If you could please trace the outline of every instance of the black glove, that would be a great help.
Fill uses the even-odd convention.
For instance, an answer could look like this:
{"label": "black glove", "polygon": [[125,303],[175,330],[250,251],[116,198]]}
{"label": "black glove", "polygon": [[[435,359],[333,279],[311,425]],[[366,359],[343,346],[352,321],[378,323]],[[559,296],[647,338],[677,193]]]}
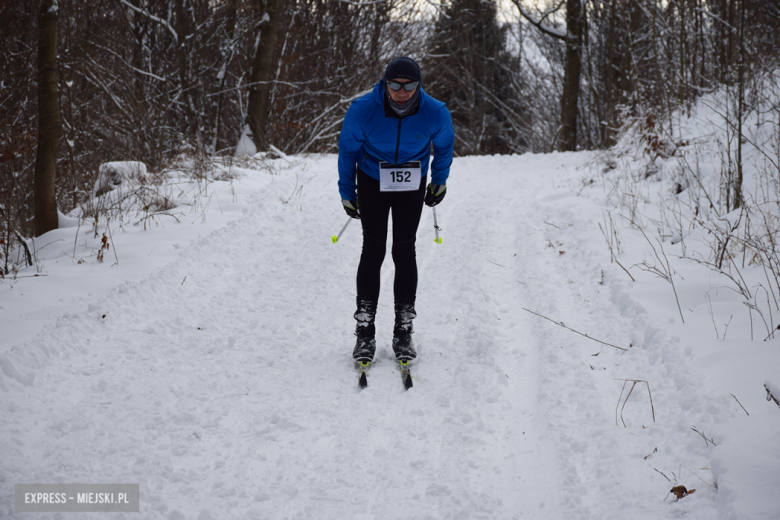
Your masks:
{"label": "black glove", "polygon": [[351,217],[355,219],[360,219],[359,207],[357,199],[350,200],[346,200],[342,199],[342,203],[346,213]]}
{"label": "black glove", "polygon": [[427,206],[433,207],[441,203],[446,193],[446,184],[437,185],[437,184],[429,183],[427,187],[424,201]]}

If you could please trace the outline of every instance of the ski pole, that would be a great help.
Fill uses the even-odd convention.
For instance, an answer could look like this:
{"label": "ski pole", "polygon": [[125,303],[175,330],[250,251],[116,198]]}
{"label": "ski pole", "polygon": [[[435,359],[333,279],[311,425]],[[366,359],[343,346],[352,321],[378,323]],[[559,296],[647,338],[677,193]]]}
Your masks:
{"label": "ski pole", "polygon": [[336,243],[344,232],[350,223],[353,219],[352,217],[348,217],[348,219],[346,223],[341,230],[337,235],[332,236],[332,243]]}
{"label": "ski pole", "polygon": [[434,224],[435,234],[435,243],[441,244],[443,239],[439,236],[439,232],[441,228],[437,225],[437,220],[435,207],[432,207],[433,213]]}

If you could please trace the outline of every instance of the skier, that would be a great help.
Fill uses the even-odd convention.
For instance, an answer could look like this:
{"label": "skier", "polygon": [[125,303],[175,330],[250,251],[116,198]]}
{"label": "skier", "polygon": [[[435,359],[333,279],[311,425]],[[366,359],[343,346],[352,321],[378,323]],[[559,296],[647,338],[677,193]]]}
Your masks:
{"label": "skier", "polygon": [[[380,288],[380,269],[386,253],[388,218],[392,210],[393,228],[392,256],[395,266],[394,294],[395,302],[395,321],[392,346],[396,357],[403,365],[417,357],[411,336],[413,332],[412,320],[416,318],[415,303],[418,279],[415,248],[416,235],[424,203],[430,207],[440,204],[446,193],[446,184],[453,155],[454,135],[450,113],[445,104],[427,95],[423,90],[419,65],[412,58],[402,57],[392,61],[387,65],[384,76],[370,93],[359,98],[352,103],[345,117],[339,140],[338,184],[343,206],[348,216],[361,220],[363,231],[363,247],[357,274],[356,344],[352,355],[356,362],[367,363],[373,360],[376,348],[374,324]],[[431,177],[426,190],[426,178],[430,163]],[[430,150],[433,143],[433,160]]]}

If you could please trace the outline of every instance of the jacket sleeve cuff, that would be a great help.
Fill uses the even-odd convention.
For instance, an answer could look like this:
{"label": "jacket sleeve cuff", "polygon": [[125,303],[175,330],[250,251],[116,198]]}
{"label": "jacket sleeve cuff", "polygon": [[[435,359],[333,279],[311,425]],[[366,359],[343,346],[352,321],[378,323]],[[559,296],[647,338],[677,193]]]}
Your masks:
{"label": "jacket sleeve cuff", "polygon": [[449,168],[448,170],[435,172],[431,169],[431,177],[430,181],[434,184],[438,184],[441,185],[446,184],[449,174]]}

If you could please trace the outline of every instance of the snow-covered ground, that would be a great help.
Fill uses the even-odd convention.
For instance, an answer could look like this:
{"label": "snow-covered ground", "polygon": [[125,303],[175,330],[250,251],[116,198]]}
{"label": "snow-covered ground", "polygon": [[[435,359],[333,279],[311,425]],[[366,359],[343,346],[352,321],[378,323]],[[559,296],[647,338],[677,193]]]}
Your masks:
{"label": "snow-covered ground", "polygon": [[[337,194],[336,156],[288,157],[272,161],[273,169],[235,169],[236,180],[210,183],[208,195],[180,221],[164,217],[140,225],[112,223],[109,251],[98,261],[99,238],[84,227],[64,227],[36,240],[39,265],[0,282],[0,518],[13,517],[13,486],[20,483],[140,483],[142,518],[490,519],[541,518],[549,519],[780,518],[780,409],[765,400],[764,381],[780,384],[780,339],[751,341],[747,311],[725,284],[703,267],[672,259],[683,324],[671,284],[635,267],[651,251],[643,235],[620,220],[622,248],[617,258],[635,280],[613,261],[599,227],[611,207],[604,184],[581,187],[598,157],[593,153],[458,158],[454,162],[445,201],[436,209],[444,243],[435,245],[432,212],[425,208],[417,245],[420,274],[415,340],[420,352],[412,389],[405,392],[391,356],[393,265],[386,258],[377,324],[379,352],[366,389],[359,391],[351,360],[355,281],[361,243],[359,223],[352,222],[336,245],[330,239],[346,222]],[[697,491],[677,501],[668,491],[678,484]],[[24,513],[18,518],[67,518],[72,516]],[[589,336],[577,335],[527,310]],[[100,516],[135,519],[135,513]]]}

